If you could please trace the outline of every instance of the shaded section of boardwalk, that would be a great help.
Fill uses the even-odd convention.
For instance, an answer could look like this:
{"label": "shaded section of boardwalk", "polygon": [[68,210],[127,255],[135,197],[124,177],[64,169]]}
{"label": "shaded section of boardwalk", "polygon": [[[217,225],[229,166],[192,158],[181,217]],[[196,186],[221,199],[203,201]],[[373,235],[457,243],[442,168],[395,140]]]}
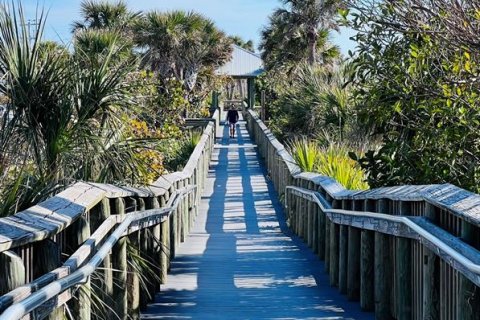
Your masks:
{"label": "shaded section of boardwalk", "polygon": [[290,236],[285,226],[281,206],[271,184],[267,181],[256,152],[242,122],[236,139],[228,139],[227,129],[216,146],[209,176],[202,200],[200,214],[190,235],[180,247],[171,269],[167,283],[156,297],[156,301],[141,315],[143,319],[372,319],[374,315],[361,312],[358,302],[348,302],[335,288],[331,288],[322,264],[300,240]]}

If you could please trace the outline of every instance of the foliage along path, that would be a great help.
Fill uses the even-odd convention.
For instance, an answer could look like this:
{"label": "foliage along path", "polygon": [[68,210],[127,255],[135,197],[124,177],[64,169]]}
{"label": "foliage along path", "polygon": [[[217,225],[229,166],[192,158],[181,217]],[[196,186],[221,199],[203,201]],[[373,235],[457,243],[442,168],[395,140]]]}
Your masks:
{"label": "foliage along path", "polygon": [[373,319],[373,314],[361,312],[358,302],[348,302],[345,296],[340,295],[336,288],[331,288],[322,263],[299,239],[291,236],[284,222],[282,209],[272,184],[267,181],[263,167],[260,163],[256,150],[249,137],[244,124],[241,120],[236,139],[228,139],[228,128],[225,128],[215,147],[211,168],[202,199],[200,212],[190,235],[180,247],[172,264],[167,283],[157,295],[155,300],[142,315],[142,319],[319,319]]}

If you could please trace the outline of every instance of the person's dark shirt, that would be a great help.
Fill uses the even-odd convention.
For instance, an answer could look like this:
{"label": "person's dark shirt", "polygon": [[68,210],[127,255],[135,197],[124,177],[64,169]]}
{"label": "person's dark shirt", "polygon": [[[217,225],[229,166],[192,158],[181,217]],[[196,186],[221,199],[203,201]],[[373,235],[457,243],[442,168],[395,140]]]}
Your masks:
{"label": "person's dark shirt", "polygon": [[237,110],[229,110],[227,114],[227,118],[228,122],[232,123],[236,123],[239,119],[239,114]]}

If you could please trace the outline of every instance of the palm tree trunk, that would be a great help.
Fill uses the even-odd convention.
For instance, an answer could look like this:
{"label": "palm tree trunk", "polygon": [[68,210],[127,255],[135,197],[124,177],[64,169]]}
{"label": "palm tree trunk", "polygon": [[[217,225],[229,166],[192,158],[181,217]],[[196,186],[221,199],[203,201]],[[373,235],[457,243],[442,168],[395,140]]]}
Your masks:
{"label": "palm tree trunk", "polygon": [[308,48],[309,52],[308,61],[310,65],[314,65],[316,63],[317,53],[317,37],[318,39],[317,31],[315,27],[311,27],[308,33]]}

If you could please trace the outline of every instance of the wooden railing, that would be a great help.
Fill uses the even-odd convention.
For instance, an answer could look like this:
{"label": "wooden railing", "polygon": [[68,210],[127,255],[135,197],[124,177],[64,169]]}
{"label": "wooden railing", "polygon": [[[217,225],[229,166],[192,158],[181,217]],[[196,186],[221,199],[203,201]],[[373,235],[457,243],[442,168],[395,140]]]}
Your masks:
{"label": "wooden railing", "polygon": [[388,187],[362,191],[346,190],[333,179],[313,173],[302,172],[291,156],[254,112],[250,110],[244,113],[248,129],[265,161],[269,175],[285,207],[287,222],[291,229],[306,242],[325,264],[332,286],[336,286],[350,300],[359,301],[362,309],[366,311],[374,311],[377,319],[480,319],[480,196],[449,184],[437,185]]}
{"label": "wooden railing", "polygon": [[[207,174],[220,114],[218,110],[213,115],[213,121],[206,125],[201,139],[191,156],[183,171],[163,176],[151,185],[139,188],[80,182],[51,198],[13,216],[0,219],[0,318],[13,319],[22,313],[34,319],[62,319],[65,312],[71,312],[74,318],[83,319],[97,318],[114,319],[138,318],[140,308],[147,304],[165,281],[170,262],[174,257],[178,245],[185,240],[196,216],[202,190]],[[153,272],[140,275],[140,268],[128,257],[133,257]],[[91,276],[95,270],[95,277]]]}

